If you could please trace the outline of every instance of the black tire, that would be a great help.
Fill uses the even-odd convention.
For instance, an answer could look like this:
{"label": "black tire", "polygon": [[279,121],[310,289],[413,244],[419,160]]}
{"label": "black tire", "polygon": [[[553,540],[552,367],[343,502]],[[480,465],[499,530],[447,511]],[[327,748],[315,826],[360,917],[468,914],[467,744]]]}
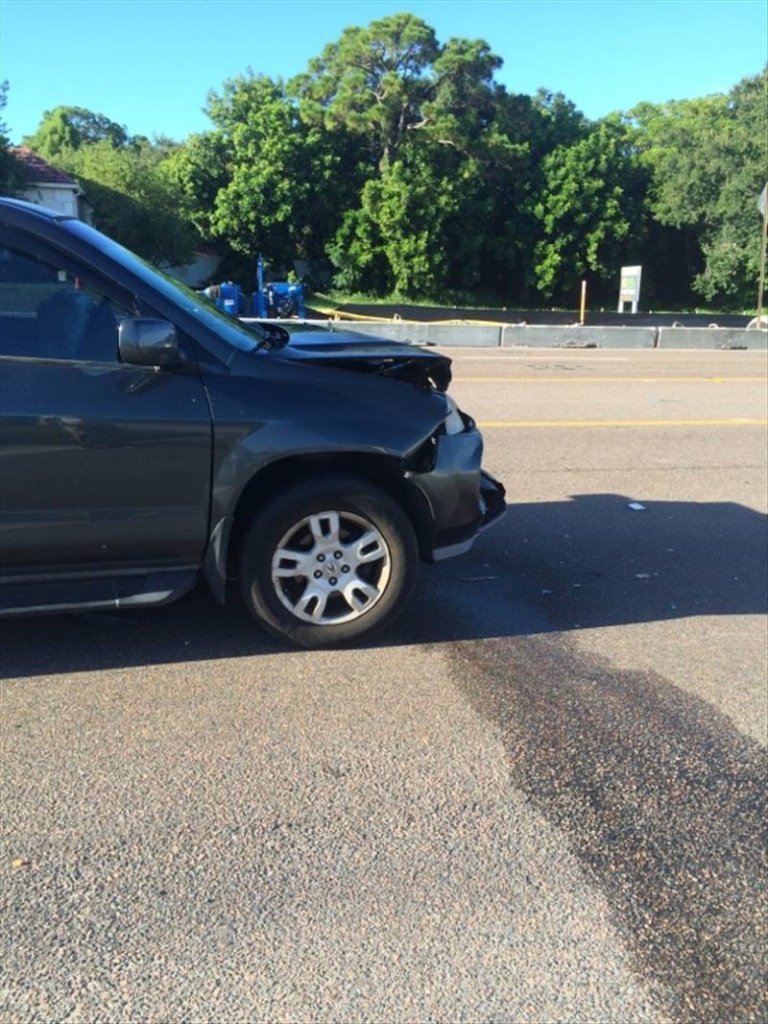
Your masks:
{"label": "black tire", "polygon": [[416,579],[419,554],[413,527],[402,509],[387,493],[359,478],[336,475],[308,479],[281,492],[254,517],[241,550],[239,568],[240,590],[247,609],[262,626],[279,637],[303,648],[344,645],[370,636],[391,624],[405,607]]}

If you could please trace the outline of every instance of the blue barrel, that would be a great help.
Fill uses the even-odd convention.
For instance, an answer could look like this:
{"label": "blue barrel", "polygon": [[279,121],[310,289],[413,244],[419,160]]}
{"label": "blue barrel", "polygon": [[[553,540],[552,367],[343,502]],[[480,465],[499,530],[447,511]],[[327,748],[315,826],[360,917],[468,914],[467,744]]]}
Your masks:
{"label": "blue barrel", "polygon": [[221,307],[224,311],[233,316],[238,316],[242,308],[242,298],[240,285],[232,282],[225,282],[220,285],[220,300],[215,303]]}

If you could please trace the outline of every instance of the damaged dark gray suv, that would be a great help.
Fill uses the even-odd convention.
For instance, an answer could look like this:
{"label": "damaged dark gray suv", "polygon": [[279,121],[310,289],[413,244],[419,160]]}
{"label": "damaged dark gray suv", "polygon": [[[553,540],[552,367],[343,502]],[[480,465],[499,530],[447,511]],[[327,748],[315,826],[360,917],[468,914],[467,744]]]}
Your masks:
{"label": "damaged dark gray suv", "polygon": [[240,324],[168,279],[83,222],[19,201],[0,198],[0,615],[159,605],[185,594],[202,576],[222,603],[233,580],[254,618],[275,635],[305,647],[332,645],[358,640],[390,624],[405,606],[420,559],[428,562],[467,552],[480,529],[504,513],[504,488],[481,470],[482,439],[473,422],[449,397],[450,359],[423,348],[318,330]]}

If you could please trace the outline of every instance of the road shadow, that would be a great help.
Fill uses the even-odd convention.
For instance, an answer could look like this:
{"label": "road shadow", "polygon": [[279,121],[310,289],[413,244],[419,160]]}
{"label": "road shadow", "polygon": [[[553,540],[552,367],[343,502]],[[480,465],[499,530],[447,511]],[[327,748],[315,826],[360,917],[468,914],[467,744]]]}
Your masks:
{"label": "road shadow", "polygon": [[[633,499],[619,494],[577,495],[566,501],[512,505],[505,519],[479,538],[470,554],[424,569],[405,615],[387,635],[368,646],[395,646],[514,636],[696,616],[762,614],[768,610],[768,528],[766,516],[736,503],[645,502],[636,510]],[[0,679],[151,664],[277,654],[286,649],[254,626],[237,600],[218,608],[204,587],[170,607],[112,613],[87,613],[0,622]]]}
{"label": "road shadow", "polygon": [[768,611],[768,517],[736,503],[641,502],[619,494],[576,495],[567,501],[512,505],[503,522],[480,538],[471,556],[436,568],[421,589],[408,617],[419,616],[419,623],[400,626],[400,639],[476,639],[646,622],[696,616],[764,614]]}

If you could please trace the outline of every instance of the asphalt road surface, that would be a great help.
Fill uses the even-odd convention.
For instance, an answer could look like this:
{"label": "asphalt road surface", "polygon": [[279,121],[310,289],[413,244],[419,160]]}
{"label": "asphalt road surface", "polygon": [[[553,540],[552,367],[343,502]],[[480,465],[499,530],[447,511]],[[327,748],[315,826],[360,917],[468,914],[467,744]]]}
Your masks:
{"label": "asphalt road surface", "polygon": [[0,1019],[4,1021],[289,1021],[752,1022],[768,1020],[765,998],[766,560],[766,353],[736,352],[453,350],[456,398],[484,425],[487,467],[507,484],[510,512],[466,557],[425,569],[407,615],[381,642],[358,651],[288,652],[254,629],[238,607],[218,609],[203,590],[168,608],[129,614],[87,614],[0,624],[0,714],[3,772],[0,860]]}

